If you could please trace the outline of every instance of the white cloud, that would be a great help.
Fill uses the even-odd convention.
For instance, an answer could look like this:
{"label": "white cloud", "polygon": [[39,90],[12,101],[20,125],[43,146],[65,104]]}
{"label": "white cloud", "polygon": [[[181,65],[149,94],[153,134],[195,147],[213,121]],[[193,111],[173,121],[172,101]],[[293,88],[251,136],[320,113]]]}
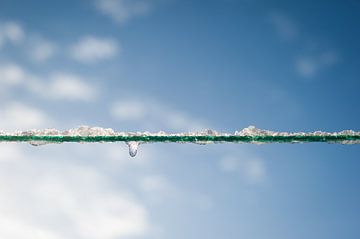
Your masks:
{"label": "white cloud", "polygon": [[110,108],[110,112],[113,117],[118,120],[131,122],[136,124],[140,124],[145,127],[149,129],[167,130],[178,131],[189,131],[202,130],[206,128],[205,123],[197,119],[182,111],[176,110],[161,103],[157,102],[147,99],[142,98],[142,100],[133,98],[134,99],[125,99],[116,101]]}
{"label": "white cloud", "polygon": [[85,63],[90,63],[115,57],[119,51],[119,47],[117,42],[113,39],[103,38],[99,38],[91,36],[88,36],[83,38],[77,43],[70,47],[70,53],[71,57],[78,61]]}
{"label": "white cloud", "polygon": [[275,12],[270,15],[270,21],[274,27],[280,38],[284,40],[292,40],[299,36],[299,32],[298,28],[294,22],[289,18],[283,14],[279,13],[280,12]]}
{"label": "white cloud", "polygon": [[[75,43],[68,46],[59,44],[55,41],[50,40],[37,33],[29,31],[25,32],[19,23],[11,22],[0,22],[0,48],[8,43],[17,44],[18,49],[22,52],[33,62],[45,63],[45,62],[58,53],[60,48],[64,48],[69,57],[83,63],[93,63],[102,60],[110,59],[116,56],[120,52],[121,48],[119,44],[115,39],[109,38],[104,38],[92,36],[85,36]],[[24,43],[20,45],[17,43]]]}
{"label": "white cloud", "polygon": [[136,16],[140,16],[146,14],[150,11],[154,4],[155,0],[96,0],[95,3],[98,10],[102,13],[108,16],[113,20],[118,23],[123,23],[127,21]]}
{"label": "white cloud", "polygon": [[111,183],[107,174],[100,174],[95,166],[88,165],[77,166],[76,162],[58,159],[53,155],[51,161],[48,154],[45,159],[39,155],[29,154],[24,151],[25,147],[18,145],[0,145],[0,148],[11,146],[9,153],[0,155],[0,238],[22,239],[39,238],[62,239],[69,238],[86,239],[106,239],[125,238],[144,235],[150,230],[150,224],[147,209],[141,204],[129,193],[119,189],[110,187]]}
{"label": "white cloud", "polygon": [[120,101],[115,103],[112,107],[111,111],[112,115],[118,119],[123,120],[140,120],[145,118],[148,112],[147,104],[143,102],[136,100],[123,100],[125,101]]}
{"label": "white cloud", "polygon": [[15,44],[19,43],[24,39],[25,35],[23,28],[17,23],[13,22],[7,22],[3,23],[0,23],[0,47],[5,44],[9,42],[10,43],[15,43]]}
{"label": "white cloud", "polygon": [[20,221],[22,220],[12,218],[11,216],[6,216],[8,217],[0,217],[0,231],[1,229],[0,235],[2,238],[17,239],[24,239],[37,238],[46,239],[44,238],[53,239],[65,239],[57,236],[53,233],[45,229],[38,228],[32,225],[29,225],[25,222]]}
{"label": "white cloud", "polygon": [[48,82],[38,77],[29,77],[29,79],[25,84],[26,89],[32,93],[44,98],[52,100],[77,101],[92,101],[96,99],[98,95],[98,91],[95,86],[94,86],[81,77],[80,76],[68,73],[54,73],[46,78],[50,79]]}
{"label": "white cloud", "polygon": [[7,64],[3,65],[0,65],[0,83],[2,86],[11,85],[17,85],[23,82],[23,81],[25,77],[25,73],[22,68],[15,64]]}
{"label": "white cloud", "polygon": [[264,163],[262,159],[257,157],[247,156],[245,153],[241,156],[227,156],[223,157],[220,161],[220,167],[222,171],[229,173],[236,173],[242,176],[247,182],[252,183],[262,183],[266,176],[266,169]]}
{"label": "white cloud", "polygon": [[[302,77],[307,78],[312,78],[316,76],[319,72],[337,63],[338,59],[337,54],[332,51],[327,50],[316,54],[309,54],[297,57],[294,63],[295,69],[298,74]],[[273,12],[270,16],[270,21],[274,27],[280,38],[284,40],[294,40],[299,38],[300,32],[296,24],[289,17],[284,14],[277,12]],[[308,48],[306,41],[303,39],[299,39],[301,40],[296,42],[298,48]],[[315,51],[314,46],[319,45],[313,38],[310,42],[316,43],[309,47]]]}
{"label": "white cloud", "polygon": [[99,93],[96,87],[81,77],[80,76],[68,73],[54,73],[47,76],[38,76],[28,72],[20,66],[15,64],[5,64],[0,66],[0,86],[15,87],[20,87],[37,96],[43,97],[47,99],[56,100],[79,101],[92,101],[96,99]]}
{"label": "white cloud", "polygon": [[29,55],[32,60],[39,62],[44,62],[54,56],[56,52],[58,47],[55,43],[41,37],[33,37],[30,41],[30,45],[28,48]]}
{"label": "white cloud", "polygon": [[96,88],[88,83],[83,79],[79,76],[74,75],[65,73],[57,73],[50,77],[51,80],[49,84],[41,89],[42,94],[46,95],[47,97],[55,99],[72,100],[90,101],[93,100],[97,97],[97,92]]}
{"label": "white cloud", "polygon": [[303,58],[299,58],[296,63],[296,69],[299,74],[304,77],[313,77],[316,73],[318,70],[318,66],[319,68],[317,61],[311,58],[307,58],[301,57]]}
{"label": "white cloud", "polygon": [[0,47],[7,43],[11,43],[15,44],[22,43],[20,46],[21,51],[27,53],[31,60],[43,63],[43,62],[47,60],[54,55],[57,49],[57,44],[39,35],[32,32],[25,32],[21,25],[17,23],[13,22],[5,22],[0,24]]}
{"label": "white cloud", "polygon": [[44,128],[49,127],[50,123],[52,122],[46,114],[42,111],[34,107],[24,104],[17,102],[12,102],[5,105],[1,107],[0,116],[0,128],[3,130],[11,131],[24,129],[25,130],[31,128]]}
{"label": "white cloud", "polygon": [[333,52],[326,52],[317,56],[313,56],[299,57],[296,61],[295,66],[296,70],[300,76],[307,78],[311,78],[317,76],[318,72],[331,66],[332,66],[337,63],[338,59],[337,55]]}

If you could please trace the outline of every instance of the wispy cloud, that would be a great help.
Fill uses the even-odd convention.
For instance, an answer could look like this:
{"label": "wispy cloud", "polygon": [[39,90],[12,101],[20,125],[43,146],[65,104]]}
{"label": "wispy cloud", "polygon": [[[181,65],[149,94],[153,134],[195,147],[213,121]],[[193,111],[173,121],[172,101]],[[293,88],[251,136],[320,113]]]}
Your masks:
{"label": "wispy cloud", "polygon": [[307,78],[311,78],[316,76],[320,70],[322,70],[332,66],[337,63],[338,59],[338,55],[333,52],[327,52],[319,55],[313,56],[298,57],[295,65],[297,73],[301,76]]}
{"label": "wispy cloud", "polygon": [[52,73],[46,76],[40,76],[27,71],[20,66],[15,64],[11,63],[0,65],[0,86],[8,87],[18,87],[24,89],[30,93],[47,99],[54,100],[77,101],[92,101],[96,99],[99,93],[97,88],[82,77],[74,74],[57,72],[56,73]]}
{"label": "wispy cloud", "polygon": [[92,36],[85,36],[81,40],[70,47],[70,56],[74,59],[80,62],[85,63],[91,63],[115,57],[120,51],[120,47],[117,42],[113,39],[107,38],[100,38]]}
{"label": "wispy cloud", "polygon": [[250,155],[244,154],[244,152],[239,156],[230,155],[223,157],[220,161],[220,169],[227,173],[234,173],[238,174],[249,183],[259,183],[263,182],[266,177],[266,168],[264,163],[261,158]]}
{"label": "wispy cloud", "polygon": [[132,18],[146,14],[152,9],[154,4],[155,4],[156,0],[96,0],[95,3],[96,8],[102,13],[108,16],[117,23],[124,23]]}
{"label": "wispy cloud", "polygon": [[270,21],[274,27],[279,37],[284,40],[292,40],[298,37],[299,35],[299,31],[297,26],[290,18],[283,14],[279,12],[273,12],[270,16]]}
{"label": "wispy cloud", "polygon": [[23,81],[25,78],[25,73],[21,67],[15,64],[10,63],[8,64],[0,65],[0,84],[2,87],[7,86],[17,85],[23,83]]}
{"label": "wispy cloud", "polygon": [[29,41],[29,46],[27,47],[29,55],[31,59],[37,62],[44,62],[48,60],[55,55],[58,49],[58,47],[56,43],[46,39],[42,37],[32,37]]}
{"label": "wispy cloud", "polygon": [[35,107],[18,102],[7,102],[7,104],[1,106],[0,117],[0,129],[3,130],[10,131],[21,130],[25,130],[33,128],[46,128],[50,127],[53,121],[46,113],[39,109]]}
{"label": "wispy cloud", "polygon": [[19,43],[24,39],[25,35],[23,28],[18,23],[14,22],[3,22],[5,23],[0,23],[0,47],[7,43],[15,43],[15,44]]}
{"label": "wispy cloud", "polygon": [[[306,52],[299,56],[295,57],[294,67],[296,73],[300,76],[304,78],[312,78],[316,76],[319,72],[328,68],[334,65],[338,62],[338,56],[333,50],[329,49],[319,49],[318,45],[312,36],[308,36],[305,34],[301,34],[299,28],[291,18],[285,14],[280,12],[272,12],[270,15],[270,23],[272,24],[280,39],[290,41],[298,48]],[[311,42],[311,46],[309,47],[309,43],[307,42]],[[307,53],[309,50],[310,47],[311,52]]]}
{"label": "wispy cloud", "polygon": [[31,31],[26,31],[20,24],[10,21],[8,22],[0,22],[0,48],[9,43],[16,45],[21,54],[26,53],[23,55],[33,62],[44,63],[55,56],[60,56],[66,59],[66,60],[73,59],[81,63],[94,63],[103,60],[110,59],[118,55],[121,50],[120,44],[114,38],[107,38],[88,35],[81,37],[78,41],[71,44],[62,44],[54,40],[51,40],[38,33]]}
{"label": "wispy cloud", "polygon": [[25,31],[25,29],[18,23],[10,21],[0,23],[0,48],[8,43],[15,44],[21,52],[24,52],[26,57],[28,57],[32,61],[39,62],[43,63],[55,55],[56,51],[58,47],[56,43],[47,39],[39,34],[29,31]]}
{"label": "wispy cloud", "polygon": [[150,129],[156,129],[176,131],[188,131],[201,130],[206,128],[207,124],[199,119],[193,117],[189,114],[183,111],[174,109],[175,108],[162,104],[164,103],[159,102],[149,99],[143,99],[130,98],[126,99],[118,100],[110,106],[110,111],[111,115],[116,119],[122,121],[126,121],[141,125]]}
{"label": "wispy cloud", "polygon": [[49,77],[51,79],[48,85],[41,88],[40,90],[44,96],[54,99],[61,100],[71,100],[90,101],[94,100],[98,96],[98,92],[96,88],[87,82],[81,77],[76,75],[65,73],[56,73]]}
{"label": "wispy cloud", "polygon": [[138,202],[132,194],[122,189],[110,187],[111,183],[109,176],[100,172],[94,166],[79,166],[71,162],[64,162],[65,153],[60,151],[60,156],[52,156],[54,160],[49,160],[49,154],[45,158],[39,154],[33,153],[29,154],[19,145],[0,145],[0,150],[5,153],[0,154],[0,238],[6,238],[21,239],[31,237],[56,239],[71,238],[109,239],[126,238],[145,235],[151,227],[148,212],[144,205]]}

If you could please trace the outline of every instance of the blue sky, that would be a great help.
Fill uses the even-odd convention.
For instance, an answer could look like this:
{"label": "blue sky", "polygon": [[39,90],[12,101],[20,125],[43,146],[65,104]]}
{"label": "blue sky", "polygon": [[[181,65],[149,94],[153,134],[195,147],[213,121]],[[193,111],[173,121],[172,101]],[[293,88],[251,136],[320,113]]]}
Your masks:
{"label": "blue sky", "polygon": [[[213,0],[208,1],[146,0],[22,1],[0,0],[0,130],[9,131],[24,129],[56,127],[63,130],[84,125],[107,127],[120,131],[159,131],[178,132],[210,128],[224,132],[233,132],[249,125],[276,131],[339,131],[345,129],[358,130],[360,111],[358,106],[360,35],[358,27],[360,22],[358,1],[305,1]],[[357,145],[313,144],[293,145],[192,145],[154,144],[142,145],[135,159],[130,158],[125,144],[70,144],[33,147],[26,145],[2,144],[0,158],[0,237],[13,239],[34,238],[103,238],[107,239],[132,238],[358,238],[360,221],[359,157],[360,149]]]}

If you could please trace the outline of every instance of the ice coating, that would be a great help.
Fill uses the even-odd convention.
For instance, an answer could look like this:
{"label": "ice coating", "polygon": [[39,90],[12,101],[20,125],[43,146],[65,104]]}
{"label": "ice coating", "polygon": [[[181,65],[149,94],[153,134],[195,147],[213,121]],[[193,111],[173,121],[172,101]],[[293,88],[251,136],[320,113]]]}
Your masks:
{"label": "ice coating", "polygon": [[285,132],[279,132],[259,129],[254,126],[250,126],[239,131],[235,131],[233,134],[227,133],[220,133],[216,131],[208,129],[199,132],[177,133],[168,134],[162,131],[156,133],[144,132],[116,132],[110,128],[93,127],[85,126],[80,127],[63,131],[52,129],[19,131],[11,133],[0,131],[0,142],[27,142],[35,146],[53,143],[76,142],[82,143],[99,142],[124,142],[128,144],[130,156],[134,157],[138,150],[139,143],[171,142],[176,143],[194,143],[198,144],[219,143],[252,143],[256,144],[273,143],[300,143],[321,142],[347,144],[360,144],[360,132],[356,132],[352,130],[346,130],[338,132],[324,132],[320,131],[310,132],[297,132],[293,133]]}
{"label": "ice coating", "polygon": [[80,126],[80,127],[62,131],[53,128],[40,130],[34,129],[23,131],[16,131],[11,133],[0,130],[0,136],[81,136],[85,137],[90,136],[228,136],[232,135],[237,136],[280,136],[303,135],[316,135],[320,136],[339,135],[360,135],[360,131],[358,132],[351,130],[345,130],[337,132],[324,132],[320,131],[308,132],[279,132],[261,129],[257,128],[254,126],[249,126],[239,131],[235,131],[233,134],[227,133],[220,133],[214,130],[208,129],[201,131],[196,132],[176,133],[167,133],[163,131],[160,131],[156,133],[144,132],[116,132],[110,128],[95,127],[85,126]]}

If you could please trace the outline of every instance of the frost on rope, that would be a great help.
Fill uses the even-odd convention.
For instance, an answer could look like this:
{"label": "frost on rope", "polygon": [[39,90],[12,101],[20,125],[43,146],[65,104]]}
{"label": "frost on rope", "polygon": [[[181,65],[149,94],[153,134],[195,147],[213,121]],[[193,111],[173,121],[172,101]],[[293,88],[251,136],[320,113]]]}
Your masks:
{"label": "frost on rope", "polygon": [[109,128],[82,126],[81,127],[64,131],[60,131],[53,129],[19,131],[11,133],[6,133],[0,130],[0,142],[27,142],[35,146],[52,143],[77,142],[83,143],[98,142],[117,142],[119,141],[126,142],[129,148],[129,153],[133,158],[136,154],[140,143],[170,142],[177,143],[194,143],[198,144],[219,143],[253,143],[257,144],[272,143],[300,143],[321,142],[347,144],[360,144],[360,132],[356,132],[351,130],[347,130],[331,133],[318,131],[306,133],[302,132],[291,133],[285,132],[278,132],[259,129],[254,126],[250,126],[232,134],[226,133],[220,133],[213,130],[206,130],[198,132],[181,133],[169,134],[162,131],[157,133],[141,132],[116,132]]}

